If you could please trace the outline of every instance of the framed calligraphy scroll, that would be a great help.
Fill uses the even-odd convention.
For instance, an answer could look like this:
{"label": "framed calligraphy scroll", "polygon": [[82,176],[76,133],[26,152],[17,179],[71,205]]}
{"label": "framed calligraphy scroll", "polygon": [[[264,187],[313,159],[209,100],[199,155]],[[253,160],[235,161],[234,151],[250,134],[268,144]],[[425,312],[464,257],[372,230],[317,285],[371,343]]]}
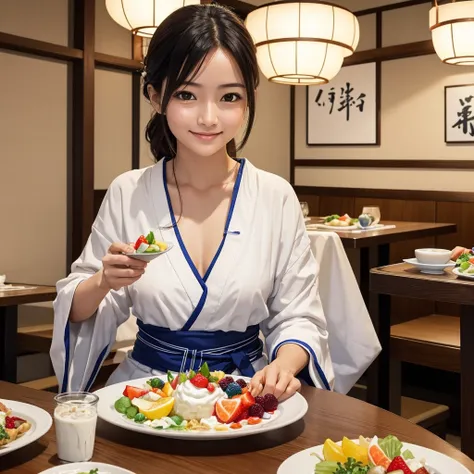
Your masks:
{"label": "framed calligraphy scroll", "polygon": [[337,146],[380,145],[380,64],[370,63],[343,67],[335,78],[328,83],[323,85],[307,86],[307,146]]}
{"label": "framed calligraphy scroll", "polygon": [[459,85],[445,86],[445,143],[474,143],[474,84],[467,84],[465,85]]}

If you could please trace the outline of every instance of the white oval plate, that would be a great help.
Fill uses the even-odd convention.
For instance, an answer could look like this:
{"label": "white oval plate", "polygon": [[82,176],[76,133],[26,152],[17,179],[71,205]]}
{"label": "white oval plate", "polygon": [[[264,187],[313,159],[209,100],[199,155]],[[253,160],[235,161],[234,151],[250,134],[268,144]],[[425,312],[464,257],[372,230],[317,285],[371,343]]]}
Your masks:
{"label": "white oval plate", "polygon": [[89,473],[90,470],[94,469],[98,469],[98,474],[135,474],[133,472],[113,465],[89,461],[91,462],[70,463],[59,466],[53,467],[46,470],[40,472],[39,474],[78,474],[84,472]]}
{"label": "white oval plate", "polygon": [[[408,449],[412,452],[416,459],[425,459],[428,468],[431,468],[432,474],[470,474],[469,470],[455,460],[445,455],[433,450],[412,444],[403,442],[403,450]],[[315,453],[322,457],[323,455],[323,445],[319,445],[299,452],[286,459],[279,467],[277,474],[293,474],[296,472],[300,474],[314,474],[315,467],[319,460],[315,455],[310,454]],[[341,441],[336,444],[341,444]]]}
{"label": "white oval plate", "polygon": [[474,280],[474,274],[467,274],[459,270],[459,267],[457,267],[452,270],[452,273],[456,275],[461,278],[463,278],[469,280]]}
{"label": "white oval plate", "polygon": [[418,262],[417,258],[411,258],[407,259],[403,259],[403,262],[413,265],[419,269],[421,273],[430,274],[444,274],[444,269],[456,266],[455,265],[455,262],[451,261],[446,264],[425,264]]}
{"label": "white oval plate", "polygon": [[[155,429],[145,425],[135,423],[133,420],[129,420],[115,410],[114,404],[117,399],[121,397],[126,385],[131,385],[142,386],[151,377],[147,377],[139,379],[119,383],[105,387],[94,392],[99,396],[99,400],[97,409],[99,417],[112,424],[128,430],[140,432],[146,434],[165,437],[181,439],[208,440],[213,440],[242,437],[275,430],[291,424],[302,418],[306,413],[308,409],[308,404],[302,395],[298,393],[278,405],[278,409],[269,420],[263,420],[259,425],[245,425],[239,429],[230,429],[227,431],[179,431],[168,429],[165,430]],[[249,382],[249,377],[243,377],[238,376]]]}
{"label": "white oval plate", "polygon": [[4,446],[0,447],[0,457],[21,448],[35,441],[44,435],[50,428],[52,424],[52,417],[44,410],[33,405],[15,401],[3,399],[0,399],[1,404],[2,403],[8,408],[12,410],[12,415],[25,419],[31,424],[31,428],[22,436],[16,440]]}
{"label": "white oval plate", "polygon": [[164,242],[168,245],[167,249],[161,252],[151,253],[125,253],[126,256],[140,260],[147,261],[147,262],[151,261],[157,257],[163,255],[172,249],[174,245],[172,242]]}

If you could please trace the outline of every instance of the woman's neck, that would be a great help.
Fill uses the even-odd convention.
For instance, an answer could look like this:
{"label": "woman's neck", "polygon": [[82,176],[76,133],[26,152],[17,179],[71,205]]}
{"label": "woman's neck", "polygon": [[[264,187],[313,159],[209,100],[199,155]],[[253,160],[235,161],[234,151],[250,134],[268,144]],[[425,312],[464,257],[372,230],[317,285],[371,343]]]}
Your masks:
{"label": "woman's neck", "polygon": [[[172,166],[174,161],[174,171],[178,184],[184,186],[189,186],[202,191],[228,183],[234,174],[235,168],[238,163],[228,155],[225,149],[224,149],[213,155],[205,157],[197,155],[193,153],[180,151],[178,147],[178,152],[174,160],[168,164]],[[168,175],[170,180],[174,181],[174,177],[172,173]]]}

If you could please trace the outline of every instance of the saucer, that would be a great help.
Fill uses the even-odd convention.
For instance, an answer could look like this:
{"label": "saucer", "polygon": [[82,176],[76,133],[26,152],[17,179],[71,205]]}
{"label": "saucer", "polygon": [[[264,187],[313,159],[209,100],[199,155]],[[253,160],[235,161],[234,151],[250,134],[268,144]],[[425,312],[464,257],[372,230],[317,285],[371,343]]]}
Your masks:
{"label": "saucer", "polygon": [[415,258],[411,258],[407,259],[403,259],[404,262],[413,265],[420,270],[421,273],[428,274],[444,274],[444,269],[456,266],[455,265],[455,262],[451,261],[445,264],[425,264],[421,263]]}
{"label": "saucer", "polygon": [[166,253],[172,249],[173,247],[173,243],[169,242],[165,242],[167,245],[167,249],[160,252],[146,253],[125,253],[124,255],[128,256],[128,257],[140,260],[147,261],[147,262],[151,261],[157,257],[162,255]]}

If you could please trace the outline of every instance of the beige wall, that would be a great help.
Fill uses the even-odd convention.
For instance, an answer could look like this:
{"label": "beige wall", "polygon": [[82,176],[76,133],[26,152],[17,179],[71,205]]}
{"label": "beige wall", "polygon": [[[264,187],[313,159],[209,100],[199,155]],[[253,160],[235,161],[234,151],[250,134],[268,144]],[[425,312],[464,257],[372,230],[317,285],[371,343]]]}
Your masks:
{"label": "beige wall", "polygon": [[[474,156],[474,145],[449,145],[444,142],[444,85],[474,83],[474,68],[444,65],[435,54],[426,56],[382,62],[381,79],[381,146],[333,147],[310,147],[306,145],[306,92],[304,87],[297,88],[295,117],[296,123],[296,142],[295,151],[296,159],[388,159],[409,159],[425,160],[440,159],[472,160]],[[297,185],[406,189],[471,191],[474,172],[443,170],[417,170],[358,168],[312,168],[304,167],[296,170],[295,177]],[[427,17],[430,5],[419,6],[386,12],[383,16],[383,46],[430,39]],[[374,6],[367,5],[362,8]]]}

